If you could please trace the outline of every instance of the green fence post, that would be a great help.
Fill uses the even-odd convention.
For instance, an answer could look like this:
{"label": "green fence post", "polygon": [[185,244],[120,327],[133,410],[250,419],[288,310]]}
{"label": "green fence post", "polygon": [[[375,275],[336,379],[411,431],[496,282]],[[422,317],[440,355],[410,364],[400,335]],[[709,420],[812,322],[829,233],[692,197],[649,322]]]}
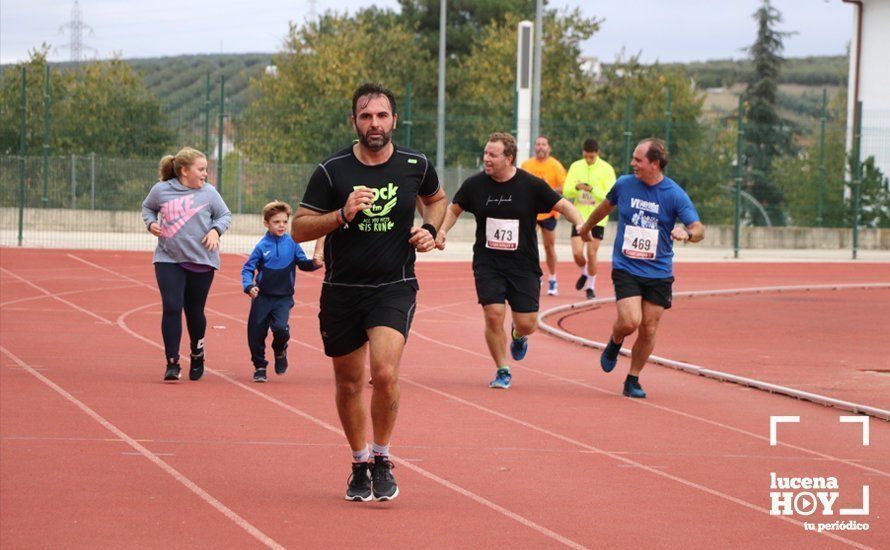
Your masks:
{"label": "green fence post", "polygon": [[44,133],[43,156],[43,187],[42,204],[45,208],[48,204],[48,181],[49,177],[48,160],[50,146],[49,145],[50,117],[50,77],[51,75],[48,61],[45,66],[44,106]]}
{"label": "green fence post", "polygon": [[817,227],[823,227],[824,210],[825,174],[825,129],[827,106],[827,89],[823,88],[823,98],[821,115],[820,120],[820,131],[819,170],[819,180],[817,210]]}
{"label": "green fence post", "polygon": [[861,135],[862,113],[862,101],[858,101],[856,107],[854,131],[854,176],[853,185],[854,197],[852,229],[853,229],[853,240],[852,259],[857,259],[858,251],[858,240],[861,200],[861,164],[860,160],[861,152]]}
{"label": "green fence post", "polygon": [[737,135],[737,171],[735,179],[734,198],[734,258],[739,258],[740,242],[741,204],[741,188],[744,170],[743,156],[744,134],[744,127],[743,123],[744,111],[744,104],[743,97],[739,95]]}
{"label": "green fence post", "polygon": [[77,209],[76,187],[77,185],[76,180],[77,176],[76,167],[76,155],[72,154],[71,157],[71,209]]}
{"label": "green fence post", "polygon": [[91,184],[90,205],[90,210],[95,210],[95,165],[96,155],[93,151],[90,156],[90,180]]}
{"label": "green fence post", "polygon": [[242,181],[243,159],[240,153],[237,157],[237,213],[240,214],[242,213]]}
{"label": "green fence post", "polygon": [[205,92],[205,111],[204,144],[204,152],[205,156],[209,157],[211,153],[210,146],[210,117],[211,97],[210,74],[209,70],[206,75]]}
{"label": "green fence post", "polygon": [[[665,144],[666,152],[668,152],[668,158],[670,158],[670,140],[671,118],[671,92],[670,87],[666,87],[666,98],[665,121]],[[665,175],[669,174],[667,165],[663,171]]]}
{"label": "green fence post", "polygon": [[406,128],[406,146],[410,148],[412,143],[412,128],[413,124],[411,111],[412,103],[412,88],[410,80],[406,85],[406,119],[403,123]]}
{"label": "green fence post", "polygon": [[225,76],[221,74],[220,79],[220,94],[218,140],[218,153],[216,171],[216,187],[221,196],[223,187],[222,182],[222,177],[223,169],[222,165],[223,161],[223,142],[224,130],[225,94],[224,90]]}
{"label": "green fence post", "polygon": [[18,233],[18,246],[22,246],[23,236],[23,224],[25,193],[25,183],[24,168],[26,141],[25,142],[26,130],[26,68],[23,64],[21,72],[21,114],[20,137],[20,146],[18,162],[19,166],[19,200]]}
{"label": "green fence post", "polygon": [[626,104],[625,127],[624,135],[625,137],[625,141],[623,165],[622,173],[626,174],[630,173],[629,166],[630,166],[631,146],[631,137],[632,135],[631,130],[632,108],[632,97],[628,95]]}

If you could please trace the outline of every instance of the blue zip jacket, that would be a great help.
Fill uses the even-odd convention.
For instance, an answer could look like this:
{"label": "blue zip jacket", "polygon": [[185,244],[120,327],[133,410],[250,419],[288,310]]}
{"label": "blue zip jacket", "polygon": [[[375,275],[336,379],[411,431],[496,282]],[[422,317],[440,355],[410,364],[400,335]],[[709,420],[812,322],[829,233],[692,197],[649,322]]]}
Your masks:
{"label": "blue zip jacket", "polygon": [[242,285],[245,293],[249,293],[254,286],[258,286],[261,294],[273,296],[290,296],[294,295],[295,271],[296,266],[302,271],[313,271],[317,269],[312,260],[307,257],[300,245],[294,242],[291,236],[287,234],[277,237],[267,232],[259,242],[242,268]]}

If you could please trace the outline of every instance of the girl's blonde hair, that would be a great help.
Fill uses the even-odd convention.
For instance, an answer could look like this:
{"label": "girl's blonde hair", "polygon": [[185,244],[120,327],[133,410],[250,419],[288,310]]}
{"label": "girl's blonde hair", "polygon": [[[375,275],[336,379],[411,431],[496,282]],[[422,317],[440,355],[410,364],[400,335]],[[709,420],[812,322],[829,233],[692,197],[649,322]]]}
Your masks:
{"label": "girl's blonde hair", "polygon": [[159,166],[159,181],[166,181],[180,176],[182,168],[189,167],[199,158],[206,158],[202,152],[190,147],[184,147],[175,155],[165,155],[161,160]]}

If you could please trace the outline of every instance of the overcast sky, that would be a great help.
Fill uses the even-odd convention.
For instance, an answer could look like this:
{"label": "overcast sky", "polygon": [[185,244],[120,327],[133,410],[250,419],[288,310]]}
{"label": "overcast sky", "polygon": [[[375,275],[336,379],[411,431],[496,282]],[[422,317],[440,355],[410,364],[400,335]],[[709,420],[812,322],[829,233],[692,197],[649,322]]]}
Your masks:
{"label": "overcast sky", "polygon": [[[396,9],[396,0],[323,0],[309,1],[264,0],[248,2],[209,0],[142,0],[79,0],[84,22],[94,32],[84,31],[83,42],[87,56],[107,57],[116,52],[127,58],[209,53],[275,52],[280,49],[290,21],[304,22],[313,3],[317,13],[329,10],[354,12],[357,7],[375,5]],[[579,0],[550,0],[549,7],[580,7],[584,15],[604,19],[601,30],[583,45],[584,53],[610,62],[623,51],[627,55],[640,53],[644,62],[696,61],[745,57],[741,49],[753,43],[756,25],[751,16],[760,4],[759,0],[637,0],[626,2]],[[45,41],[55,47],[49,59],[59,61],[69,60],[70,29],[59,30],[70,22],[74,0],[0,0],[0,63],[12,63],[26,59],[29,51]],[[784,15],[780,29],[798,33],[785,40],[785,56],[844,55],[851,36],[854,7],[839,0],[773,0],[773,4]]]}

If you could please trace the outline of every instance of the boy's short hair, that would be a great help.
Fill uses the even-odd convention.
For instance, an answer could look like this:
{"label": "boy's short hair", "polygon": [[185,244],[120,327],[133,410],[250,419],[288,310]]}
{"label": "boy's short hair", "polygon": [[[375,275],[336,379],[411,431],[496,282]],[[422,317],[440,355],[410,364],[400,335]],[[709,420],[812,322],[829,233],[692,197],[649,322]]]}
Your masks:
{"label": "boy's short hair", "polygon": [[292,210],[290,205],[284,201],[276,200],[265,205],[263,209],[263,217],[264,221],[268,221],[275,215],[282,212],[286,213],[290,217]]}

